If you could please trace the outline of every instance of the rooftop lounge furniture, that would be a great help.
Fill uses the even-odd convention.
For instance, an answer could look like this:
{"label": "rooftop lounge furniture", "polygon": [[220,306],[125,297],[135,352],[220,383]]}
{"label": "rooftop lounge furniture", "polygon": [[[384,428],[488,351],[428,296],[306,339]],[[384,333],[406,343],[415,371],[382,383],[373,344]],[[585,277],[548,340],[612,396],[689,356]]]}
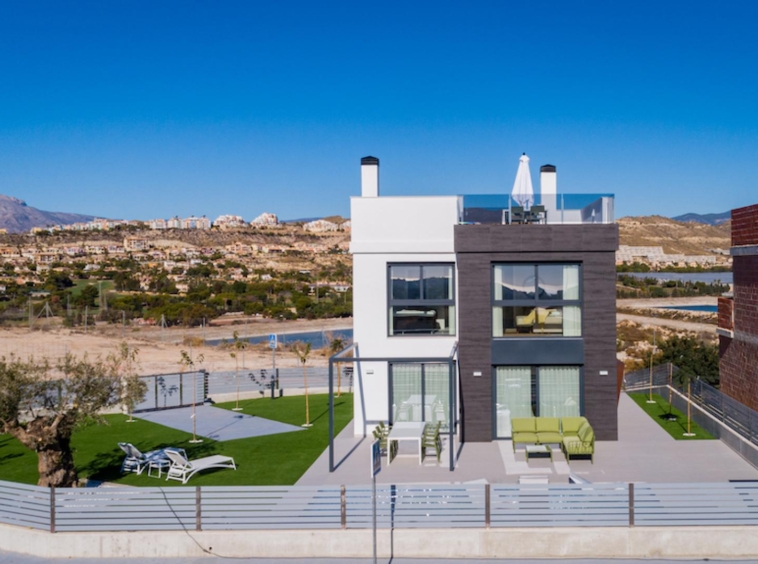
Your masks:
{"label": "rooftop lounge furniture", "polygon": [[559,444],[569,463],[571,456],[588,455],[594,464],[594,431],[585,417],[565,417],[561,418],[539,417],[530,417],[528,418],[515,418],[511,419],[512,431],[512,441],[514,452],[517,444]]}
{"label": "rooftop lounge furniture", "polygon": [[525,214],[523,206],[513,206],[511,209],[511,223],[520,223],[524,222],[525,218]]}
{"label": "rooftop lounge furniture", "polygon": [[203,470],[215,468],[230,468],[236,470],[236,466],[233,458],[221,455],[216,455],[205,457],[190,461],[186,457],[177,451],[167,450],[166,454],[171,461],[171,465],[168,470],[167,475],[167,480],[172,479],[180,481],[184,484],[196,473]]}

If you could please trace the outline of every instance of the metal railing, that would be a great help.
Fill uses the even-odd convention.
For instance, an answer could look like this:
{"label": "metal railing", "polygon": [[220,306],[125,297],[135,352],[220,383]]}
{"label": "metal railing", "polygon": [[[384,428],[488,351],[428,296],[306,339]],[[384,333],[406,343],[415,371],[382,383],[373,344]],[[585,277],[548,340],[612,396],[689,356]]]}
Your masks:
{"label": "metal railing", "polygon": [[[758,446],[758,413],[718,390],[702,380],[696,378],[691,380],[690,393],[692,402],[726,427],[754,445]],[[686,387],[675,377],[680,368],[667,363],[653,367],[652,386],[658,388],[670,386],[683,396],[687,395]],[[643,369],[625,374],[624,383],[626,391],[641,391],[650,388],[650,369]],[[698,419],[697,423],[729,444],[728,438],[713,430],[711,425]]]}
{"label": "metal railing", "polygon": [[[377,487],[377,523],[380,528],[624,527],[645,526],[758,525],[758,482],[695,484],[650,484],[646,483],[535,485],[386,485]],[[370,486],[171,487],[131,488],[47,488],[0,481],[0,523],[46,530],[50,532],[79,531],[205,530],[366,529],[372,526],[372,494]]]}
{"label": "metal railing", "polygon": [[135,406],[134,412],[138,412],[187,406],[203,403],[207,397],[207,373],[201,370],[191,372],[140,376],[141,380],[147,385],[147,391],[143,400]]}

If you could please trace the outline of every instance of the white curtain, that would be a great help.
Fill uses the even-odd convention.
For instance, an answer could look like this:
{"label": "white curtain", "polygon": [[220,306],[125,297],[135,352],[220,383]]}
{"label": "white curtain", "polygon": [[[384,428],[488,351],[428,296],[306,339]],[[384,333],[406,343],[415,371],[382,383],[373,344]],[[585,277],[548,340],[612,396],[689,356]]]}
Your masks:
{"label": "white curtain", "polygon": [[532,404],[532,384],[531,367],[496,367],[496,421],[497,437],[505,438],[511,436],[511,425],[510,420],[515,417],[533,417]]}
{"label": "white curtain", "polygon": [[563,335],[571,337],[577,336],[581,336],[581,308],[577,306],[563,306]]}
{"label": "white curtain", "polygon": [[503,308],[500,306],[493,306],[493,337],[504,337],[503,322]]}
{"label": "white curtain", "polygon": [[579,265],[564,265],[563,270],[563,300],[579,300]]}
{"label": "white curtain", "polygon": [[543,366],[538,370],[539,415],[543,417],[567,417],[580,415],[580,372],[578,367],[558,366]]}

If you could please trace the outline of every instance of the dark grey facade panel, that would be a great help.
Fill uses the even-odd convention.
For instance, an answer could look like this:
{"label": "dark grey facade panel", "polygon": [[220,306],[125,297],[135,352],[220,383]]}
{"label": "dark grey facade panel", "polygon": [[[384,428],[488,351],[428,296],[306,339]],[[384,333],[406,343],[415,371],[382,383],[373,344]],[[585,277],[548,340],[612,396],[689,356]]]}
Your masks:
{"label": "dark grey facade panel", "polygon": [[493,365],[517,365],[526,366],[549,365],[584,365],[584,344],[582,338],[504,338],[491,340],[491,361]]}
{"label": "dark grey facade panel", "polygon": [[[464,225],[455,227],[455,247],[457,255],[459,312],[459,364],[464,441],[491,441],[494,436],[492,413],[492,366],[499,364],[516,364],[512,357],[510,362],[502,362],[504,353],[517,353],[518,344],[499,344],[509,339],[492,339],[491,264],[498,262],[578,262],[582,264],[583,326],[582,343],[583,365],[583,399],[584,411],[600,440],[616,440],[618,435],[617,418],[615,274],[615,251],[618,246],[618,229],[616,225]],[[566,364],[574,364],[578,353],[567,345]],[[546,353],[541,356],[558,365],[557,352]],[[536,350],[530,350],[528,358],[535,358]],[[558,339],[533,339],[545,343]],[[535,361],[527,364],[540,365],[549,362]],[[564,341],[578,341],[573,338]]]}
{"label": "dark grey facade panel", "polygon": [[618,227],[614,224],[549,225],[539,224],[517,224],[505,225],[482,224],[478,225],[455,225],[455,253],[507,253],[526,254],[552,252],[615,252],[618,247]]}

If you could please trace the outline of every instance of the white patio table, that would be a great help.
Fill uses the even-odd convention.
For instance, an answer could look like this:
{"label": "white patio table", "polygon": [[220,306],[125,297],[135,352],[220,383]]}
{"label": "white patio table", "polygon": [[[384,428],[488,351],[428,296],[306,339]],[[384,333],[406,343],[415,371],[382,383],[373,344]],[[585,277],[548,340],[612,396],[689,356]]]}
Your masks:
{"label": "white patio table", "polygon": [[388,465],[391,463],[390,450],[391,441],[415,441],[418,443],[419,459],[419,464],[422,464],[422,455],[421,450],[422,440],[425,422],[399,422],[394,424],[388,436],[387,451],[388,461]]}

